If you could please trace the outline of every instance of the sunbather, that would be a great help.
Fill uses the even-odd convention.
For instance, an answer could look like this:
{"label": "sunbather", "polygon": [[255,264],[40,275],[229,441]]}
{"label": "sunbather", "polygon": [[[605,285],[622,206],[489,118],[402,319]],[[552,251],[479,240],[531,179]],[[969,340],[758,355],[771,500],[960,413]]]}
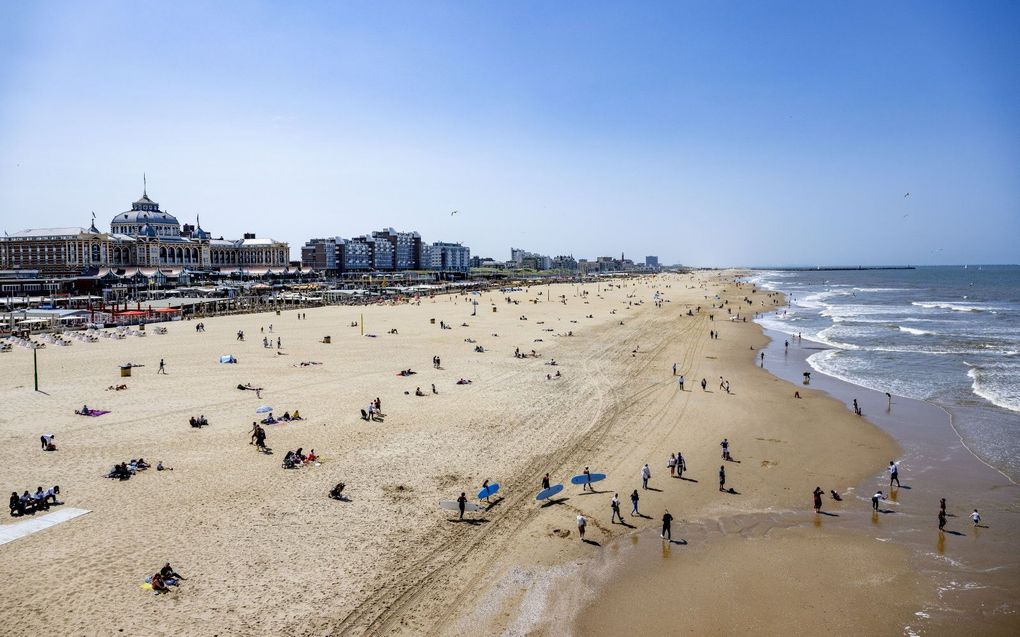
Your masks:
{"label": "sunbather", "polygon": [[339,482],[333,487],[329,493],[329,497],[333,499],[340,500],[344,500],[342,493],[346,485],[342,482]]}
{"label": "sunbather", "polygon": [[153,590],[157,593],[167,593],[170,589],[166,585],[161,575],[158,572],[152,576],[150,583]]}

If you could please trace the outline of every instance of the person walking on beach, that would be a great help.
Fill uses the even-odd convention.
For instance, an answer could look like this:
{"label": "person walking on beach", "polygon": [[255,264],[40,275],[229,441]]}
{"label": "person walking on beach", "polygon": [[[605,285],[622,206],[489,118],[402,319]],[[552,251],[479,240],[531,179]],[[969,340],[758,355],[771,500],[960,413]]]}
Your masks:
{"label": "person walking on beach", "polygon": [[890,481],[890,487],[891,489],[894,481],[895,481],[897,488],[900,487],[900,482],[898,476],[898,466],[896,462],[890,461],[889,465]]}
{"label": "person walking on beach", "polygon": [[730,461],[731,459],[729,451],[729,446],[728,439],[724,438],[720,445],[722,449],[722,459],[727,460],[725,461]]}
{"label": "person walking on beach", "polygon": [[938,530],[943,533],[946,523],[947,519],[946,518],[946,514],[944,510],[940,510],[938,513]]}
{"label": "person walking on beach", "polygon": [[820,489],[817,485],[813,493],[814,505],[815,514],[819,513],[822,505],[822,496],[824,492]]}
{"label": "person walking on beach", "polygon": [[977,509],[974,509],[970,517],[975,527],[979,526],[981,519],[981,517]]}
{"label": "person walking on beach", "polygon": [[276,346],[277,344],[277,349],[280,349],[281,347],[281,338],[279,337],[278,336]]}
{"label": "person walking on beach", "polygon": [[685,389],[685,378],[683,374],[681,374],[678,380],[678,384],[680,391],[684,391]]}
{"label": "person walking on beach", "polygon": [[611,523],[615,523],[617,516],[619,519],[621,524],[625,524],[624,520],[620,511],[620,504],[618,494],[614,494],[613,498],[611,500],[611,508],[612,512]]}
{"label": "person walking on beach", "polygon": [[166,374],[165,368],[165,364],[164,359],[161,358],[160,360],[158,369],[157,374]]}
{"label": "person walking on beach", "polygon": [[761,367],[765,366],[764,365],[765,353],[763,350],[760,354]]}
{"label": "person walking on beach", "polygon": [[591,476],[590,472],[589,467],[586,466],[583,472],[583,474],[586,478],[585,482],[582,485],[582,491],[589,490],[594,491],[591,481]]}
{"label": "person walking on beach", "polygon": [[884,499],[884,494],[879,489],[872,497],[872,505],[875,512],[879,511],[879,502]]}
{"label": "person walking on beach", "polygon": [[459,514],[459,519],[462,520],[464,516],[466,505],[467,500],[466,496],[463,491],[457,499]]}
{"label": "person walking on beach", "polygon": [[701,386],[703,390],[703,391],[707,391],[707,381],[704,377],[701,381]]}
{"label": "person walking on beach", "polygon": [[719,475],[719,491],[723,492],[726,490],[725,487],[726,478],[724,466],[720,466]]}
{"label": "person walking on beach", "polygon": [[581,541],[584,541],[585,532],[586,528],[587,520],[583,514],[579,514],[576,519],[577,523],[578,531]]}
{"label": "person walking on beach", "polygon": [[666,510],[662,518],[662,529],[660,535],[661,538],[671,541],[671,523],[674,517]]}
{"label": "person walking on beach", "polygon": [[686,469],[686,465],[685,460],[681,452],[678,451],[676,455],[676,470],[678,478],[683,479],[683,473]]}
{"label": "person walking on beach", "polygon": [[676,376],[677,374],[677,364],[675,361],[672,366],[673,376]]}
{"label": "person walking on beach", "polygon": [[648,489],[648,481],[651,476],[649,465],[647,463],[641,468],[642,489]]}
{"label": "person walking on beach", "polygon": [[632,493],[630,497],[632,504],[632,516],[639,516],[638,506],[639,502],[639,495],[637,490],[635,489]]}
{"label": "person walking on beach", "polygon": [[730,394],[730,383],[727,379],[725,382],[724,388],[727,394]]}
{"label": "person walking on beach", "polygon": [[667,466],[669,470],[671,478],[675,476],[676,463],[676,459],[675,454],[671,453],[670,457],[667,461]]}

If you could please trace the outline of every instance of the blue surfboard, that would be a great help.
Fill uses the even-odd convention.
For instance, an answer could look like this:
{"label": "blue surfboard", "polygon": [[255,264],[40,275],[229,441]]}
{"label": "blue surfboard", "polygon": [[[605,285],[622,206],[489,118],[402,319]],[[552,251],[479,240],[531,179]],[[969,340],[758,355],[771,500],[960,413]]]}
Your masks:
{"label": "blue surfboard", "polygon": [[597,473],[591,473],[588,475],[582,474],[576,475],[571,478],[571,483],[577,485],[582,485],[589,482],[594,483],[603,480],[607,477],[605,474]]}
{"label": "blue surfboard", "polygon": [[541,491],[537,494],[535,499],[539,501],[547,499],[557,494],[564,489],[564,485],[560,484],[556,484],[551,486],[548,488]]}
{"label": "blue surfboard", "polygon": [[499,483],[493,483],[478,492],[477,498],[481,500],[489,497],[499,491],[500,487]]}

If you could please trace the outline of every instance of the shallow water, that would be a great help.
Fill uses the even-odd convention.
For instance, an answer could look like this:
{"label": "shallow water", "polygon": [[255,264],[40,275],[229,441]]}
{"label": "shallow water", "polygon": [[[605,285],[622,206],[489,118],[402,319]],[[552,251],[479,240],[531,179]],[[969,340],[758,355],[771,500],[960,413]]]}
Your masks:
{"label": "shallow water", "polygon": [[925,267],[911,270],[756,272],[749,280],[764,288],[786,292],[790,307],[758,318],[763,327],[783,333],[783,341],[796,334],[828,346],[807,358],[811,368],[857,385],[937,404],[953,414],[956,427],[973,452],[1016,480],[1020,475],[1020,266],[953,267]]}

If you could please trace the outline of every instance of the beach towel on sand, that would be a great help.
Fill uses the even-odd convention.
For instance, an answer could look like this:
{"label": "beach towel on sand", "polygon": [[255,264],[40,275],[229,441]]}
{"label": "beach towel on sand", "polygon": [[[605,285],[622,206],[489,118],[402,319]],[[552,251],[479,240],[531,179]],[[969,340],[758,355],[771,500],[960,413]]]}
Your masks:
{"label": "beach towel on sand", "polygon": [[108,410],[90,409],[86,412],[75,411],[80,415],[94,417],[96,417],[107,414],[112,412]]}

